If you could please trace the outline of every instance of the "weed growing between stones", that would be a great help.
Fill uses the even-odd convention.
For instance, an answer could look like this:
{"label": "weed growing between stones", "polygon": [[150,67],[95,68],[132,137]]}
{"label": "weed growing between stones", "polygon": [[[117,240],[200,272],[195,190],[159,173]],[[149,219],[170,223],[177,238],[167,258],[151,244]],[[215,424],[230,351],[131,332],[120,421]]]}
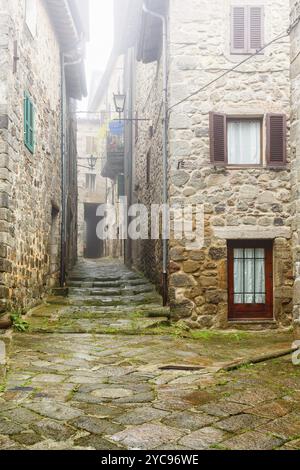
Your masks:
{"label": "weed growing between stones", "polygon": [[11,313],[11,320],[13,324],[13,327],[16,331],[21,332],[25,332],[29,330],[29,323],[22,318],[22,313],[18,310]]}

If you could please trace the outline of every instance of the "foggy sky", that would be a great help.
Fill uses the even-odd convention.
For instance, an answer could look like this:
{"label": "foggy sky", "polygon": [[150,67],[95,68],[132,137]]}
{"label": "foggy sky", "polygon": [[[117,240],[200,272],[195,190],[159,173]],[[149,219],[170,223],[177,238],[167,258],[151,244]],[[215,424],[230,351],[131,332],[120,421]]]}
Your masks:
{"label": "foggy sky", "polygon": [[[113,0],[90,0],[90,41],[87,45],[87,55],[86,59],[87,75],[87,82],[89,87],[93,71],[98,70],[104,71],[110,54],[113,42]],[[82,101],[79,105],[80,109],[86,110],[86,102]]]}

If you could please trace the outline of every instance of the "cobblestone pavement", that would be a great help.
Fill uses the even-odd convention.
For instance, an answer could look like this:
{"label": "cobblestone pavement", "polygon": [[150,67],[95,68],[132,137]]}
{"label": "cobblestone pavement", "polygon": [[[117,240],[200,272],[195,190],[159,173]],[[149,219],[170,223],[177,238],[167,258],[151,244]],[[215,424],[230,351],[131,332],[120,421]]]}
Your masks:
{"label": "cobblestone pavement", "polygon": [[160,307],[160,299],[147,281],[114,262],[103,261],[101,265],[91,262],[80,264],[71,276],[69,298],[49,298],[47,304],[34,310],[30,318],[30,332],[23,334],[14,334],[9,373],[6,384],[0,388],[0,449],[58,450],[63,449],[119,450],[126,449],[168,450],[237,449],[300,449],[300,367],[293,366],[289,356],[225,373],[222,367],[237,360],[291,347],[292,339],[290,333],[236,333],[188,332],[183,328],[168,325],[167,310]]}

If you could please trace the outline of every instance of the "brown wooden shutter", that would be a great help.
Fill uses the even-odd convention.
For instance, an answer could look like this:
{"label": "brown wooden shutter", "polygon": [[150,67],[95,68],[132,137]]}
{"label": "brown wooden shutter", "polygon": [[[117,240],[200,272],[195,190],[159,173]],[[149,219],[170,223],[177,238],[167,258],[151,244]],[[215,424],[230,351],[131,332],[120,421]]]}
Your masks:
{"label": "brown wooden shutter", "polygon": [[225,114],[210,112],[210,146],[211,162],[215,165],[225,165],[227,162],[227,135],[226,116]]}
{"label": "brown wooden shutter", "polygon": [[270,166],[284,166],[286,163],[286,148],[287,144],[286,135],[287,130],[286,115],[282,114],[267,114],[267,164]]}
{"label": "brown wooden shutter", "polygon": [[240,6],[236,6],[231,8],[231,53],[247,53],[247,7]]}
{"label": "brown wooden shutter", "polygon": [[249,21],[248,19],[249,25],[249,52],[255,52],[263,47],[263,42],[264,30],[263,26],[264,20],[264,12],[263,7],[257,6],[250,6],[249,9]]}

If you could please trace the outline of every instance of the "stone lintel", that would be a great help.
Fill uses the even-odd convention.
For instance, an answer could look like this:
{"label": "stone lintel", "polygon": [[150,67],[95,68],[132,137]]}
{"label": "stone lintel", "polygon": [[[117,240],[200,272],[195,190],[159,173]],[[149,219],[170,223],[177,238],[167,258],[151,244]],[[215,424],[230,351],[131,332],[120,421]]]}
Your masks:
{"label": "stone lintel", "polygon": [[282,238],[291,239],[291,229],[288,227],[277,227],[267,228],[243,226],[239,226],[237,227],[214,227],[213,229],[215,237],[223,239],[232,240],[250,240],[271,239]]}

